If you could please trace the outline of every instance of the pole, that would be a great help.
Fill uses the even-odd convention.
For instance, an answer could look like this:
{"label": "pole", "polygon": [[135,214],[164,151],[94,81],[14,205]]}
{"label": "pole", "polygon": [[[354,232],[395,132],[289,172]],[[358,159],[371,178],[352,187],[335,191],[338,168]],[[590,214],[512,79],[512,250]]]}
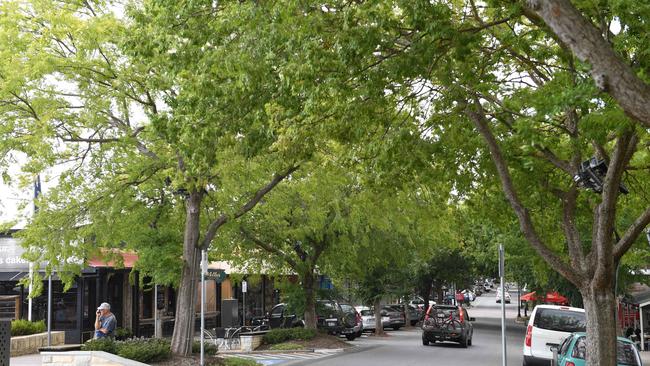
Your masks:
{"label": "pole", "polygon": [[201,287],[201,323],[200,346],[200,365],[203,366],[205,365],[204,354],[204,340],[205,318],[205,300],[206,290],[205,279],[207,271],[208,264],[207,259],[207,252],[204,250],[202,250]]}
{"label": "pole", "polygon": [[521,318],[521,301],[520,296],[521,298],[520,291],[520,285],[517,281],[518,303],[518,316],[517,314],[518,319]]}
{"label": "pole", "polygon": [[501,302],[501,306],[502,314],[501,318],[502,338],[502,365],[506,366],[506,336],[505,313],[505,289],[504,285],[505,279],[505,268],[504,249],[502,243],[499,246],[499,268],[500,280]]}
{"label": "pole", "polygon": [[33,271],[33,265],[31,261],[29,264],[29,276],[28,295],[29,293],[28,300],[28,321],[32,322],[32,298],[31,293],[32,295]]}
{"label": "pole", "polygon": [[52,310],[51,312],[52,294],[52,278],[51,273],[48,278],[48,295],[47,316],[47,346],[50,347],[51,345],[51,318]]}
{"label": "pole", "polygon": [[154,338],[160,338],[160,336],[158,332],[158,299],[157,288],[157,284],[155,284],[154,287]]}
{"label": "pole", "polygon": [[[32,297],[33,281],[33,264],[31,261],[29,264],[29,279],[28,294],[29,292],[28,301],[28,321],[32,322],[32,307],[33,301]],[[38,207],[36,203],[36,199],[37,199],[41,192],[41,186],[40,175],[37,176],[34,183],[34,216],[38,211]]]}
{"label": "pole", "polygon": [[242,317],[243,323],[242,321],[242,326],[245,326],[246,324],[246,301],[247,285],[247,281],[243,280],[245,281],[242,281],[242,292],[243,298],[242,313]]}

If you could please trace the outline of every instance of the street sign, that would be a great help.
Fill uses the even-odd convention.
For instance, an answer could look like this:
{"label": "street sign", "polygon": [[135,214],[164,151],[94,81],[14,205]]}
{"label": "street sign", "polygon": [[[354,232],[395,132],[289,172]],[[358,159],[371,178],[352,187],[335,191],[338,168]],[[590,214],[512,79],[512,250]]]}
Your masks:
{"label": "street sign", "polygon": [[505,277],[504,264],[504,249],[502,244],[500,244],[499,247],[499,276],[500,278]]}
{"label": "street sign", "polygon": [[208,269],[208,271],[205,275],[205,279],[208,280],[216,280],[217,283],[222,283],[225,279],[227,275],[226,274],[224,270],[218,269]]}
{"label": "street sign", "polygon": [[247,292],[247,283],[246,281],[242,281],[242,292],[245,293]]}

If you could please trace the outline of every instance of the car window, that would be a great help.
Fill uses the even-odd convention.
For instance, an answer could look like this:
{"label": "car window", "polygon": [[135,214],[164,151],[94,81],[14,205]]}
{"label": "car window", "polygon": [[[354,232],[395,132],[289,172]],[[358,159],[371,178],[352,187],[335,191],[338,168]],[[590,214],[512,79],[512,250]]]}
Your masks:
{"label": "car window", "polygon": [[574,358],[585,359],[586,351],[586,339],[584,336],[577,339],[574,345],[573,351],[571,356]]}
{"label": "car window", "polygon": [[272,315],[275,316],[281,316],[284,308],[284,306],[276,306],[272,311]]}
{"label": "car window", "polygon": [[549,330],[567,332],[584,332],[586,328],[586,320],[585,313],[573,311],[570,311],[559,309],[539,308],[535,316],[533,325],[538,328]]}
{"label": "car window", "polygon": [[343,304],[340,305],[342,310],[347,313],[354,313],[355,311],[351,305]]}
{"label": "car window", "polygon": [[362,316],[372,316],[374,315],[374,311],[372,310],[362,310],[361,313]]}
{"label": "car window", "polygon": [[430,314],[431,317],[444,318],[449,318],[452,314],[454,318],[458,318],[458,309],[456,308],[439,308],[433,307]]}
{"label": "car window", "polygon": [[636,354],[635,346],[629,343],[618,341],[617,346],[617,365],[628,365],[639,366]]}
{"label": "car window", "polygon": [[568,337],[564,339],[559,348],[558,353],[561,355],[566,355],[568,349],[572,339],[572,337]]}

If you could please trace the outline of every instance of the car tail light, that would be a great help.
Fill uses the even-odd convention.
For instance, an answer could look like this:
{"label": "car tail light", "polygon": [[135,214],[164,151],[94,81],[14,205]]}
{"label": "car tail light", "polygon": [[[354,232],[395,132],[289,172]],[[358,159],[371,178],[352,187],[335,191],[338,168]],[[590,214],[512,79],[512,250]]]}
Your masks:
{"label": "car tail light", "polygon": [[459,319],[460,323],[464,323],[464,312],[462,311],[462,307],[459,307]]}
{"label": "car tail light", "polygon": [[425,314],[424,321],[428,321],[430,316],[431,307],[429,307],[426,312]]}
{"label": "car tail light", "polygon": [[574,363],[570,361],[566,361],[565,366],[575,366],[575,365]]}
{"label": "car tail light", "polygon": [[360,314],[358,313],[356,313],[356,320],[357,324],[363,323],[362,322],[362,318]]}
{"label": "car tail light", "polygon": [[528,325],[525,338],[525,346],[530,347],[531,347],[532,343],[532,330],[533,326],[532,325]]}

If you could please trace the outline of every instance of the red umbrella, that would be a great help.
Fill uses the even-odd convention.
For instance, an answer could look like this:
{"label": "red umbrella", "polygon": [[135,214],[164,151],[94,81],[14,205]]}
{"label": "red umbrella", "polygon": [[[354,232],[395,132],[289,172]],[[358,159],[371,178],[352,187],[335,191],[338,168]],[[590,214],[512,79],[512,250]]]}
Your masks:
{"label": "red umbrella", "polygon": [[520,299],[522,301],[534,301],[537,299],[536,292],[531,292],[521,296]]}
{"label": "red umbrella", "polygon": [[546,302],[548,302],[560,304],[568,304],[568,299],[557,292],[548,292],[546,296]]}

